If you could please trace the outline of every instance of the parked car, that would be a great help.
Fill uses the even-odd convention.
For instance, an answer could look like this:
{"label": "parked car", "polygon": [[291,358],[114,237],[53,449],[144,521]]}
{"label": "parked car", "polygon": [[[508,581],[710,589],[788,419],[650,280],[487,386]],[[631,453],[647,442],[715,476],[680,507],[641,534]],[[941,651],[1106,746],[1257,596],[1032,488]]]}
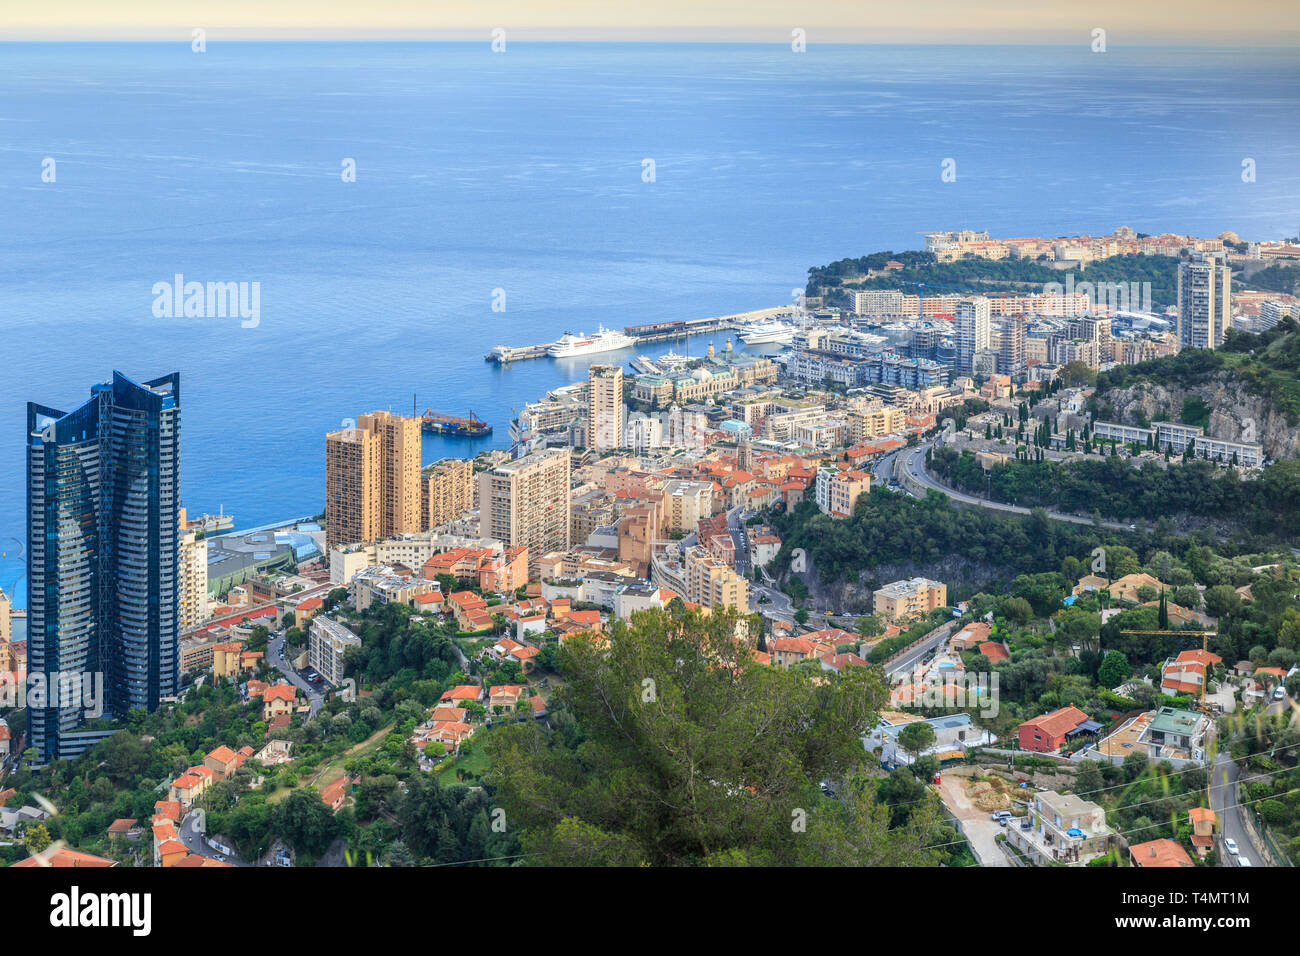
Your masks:
{"label": "parked car", "polygon": [[1224,847],[1230,855],[1238,855],[1239,851],[1239,848],[1236,842],[1231,838],[1224,838]]}
{"label": "parked car", "polygon": [[1283,687],[1278,687],[1273,691],[1272,698],[1275,700],[1280,701],[1285,699],[1285,691]]}

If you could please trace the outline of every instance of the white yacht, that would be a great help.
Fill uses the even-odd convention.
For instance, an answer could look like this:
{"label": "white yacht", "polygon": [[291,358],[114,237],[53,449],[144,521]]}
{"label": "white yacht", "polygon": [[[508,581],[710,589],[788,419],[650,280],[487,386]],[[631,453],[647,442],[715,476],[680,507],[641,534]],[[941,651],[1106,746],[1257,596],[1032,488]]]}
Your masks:
{"label": "white yacht", "polygon": [[601,327],[596,335],[566,333],[564,337],[549,347],[547,354],[554,358],[565,358],[600,353],[622,349],[636,344],[636,339],[622,332],[614,330],[607,330]]}
{"label": "white yacht", "polygon": [[783,322],[767,321],[749,327],[738,336],[747,345],[774,344],[787,344],[791,342],[798,329],[795,325]]}

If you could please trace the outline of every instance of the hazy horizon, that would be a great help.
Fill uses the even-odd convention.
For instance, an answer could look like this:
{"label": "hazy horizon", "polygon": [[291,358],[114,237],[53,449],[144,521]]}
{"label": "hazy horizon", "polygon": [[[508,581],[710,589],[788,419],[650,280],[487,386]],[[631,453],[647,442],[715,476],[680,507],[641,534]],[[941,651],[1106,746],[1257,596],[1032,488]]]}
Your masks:
{"label": "hazy horizon", "polygon": [[662,0],[653,7],[588,0],[562,0],[540,7],[531,0],[374,0],[366,5],[323,5],[317,0],[230,0],[219,7],[197,0],[125,0],[108,6],[97,0],[50,0],[0,11],[0,41],[187,41],[193,29],[204,29],[209,40],[397,41],[485,41],[496,27],[506,29],[507,38],[520,41],[573,42],[789,43],[796,28],[813,44],[1039,45],[1090,44],[1095,29],[1106,30],[1107,45],[1240,46],[1291,46],[1300,38],[1300,19],[1291,0],[1260,0],[1241,12],[1242,28],[1225,28],[1223,6],[1213,0],[1155,0],[1139,7],[1126,0],[1097,0],[1086,5],[1027,6],[1019,0],[990,0],[975,10],[963,0],[923,0],[876,9],[852,0],[811,0],[801,3],[755,0],[742,4],[729,0]]}

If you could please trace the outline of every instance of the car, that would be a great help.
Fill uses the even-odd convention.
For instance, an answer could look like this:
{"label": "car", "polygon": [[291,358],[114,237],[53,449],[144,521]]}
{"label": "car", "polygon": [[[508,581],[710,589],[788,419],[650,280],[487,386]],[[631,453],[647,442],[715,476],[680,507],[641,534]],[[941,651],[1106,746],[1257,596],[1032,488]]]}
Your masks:
{"label": "car", "polygon": [[1283,687],[1279,687],[1274,690],[1272,696],[1273,700],[1280,701],[1285,699],[1285,691]]}
{"label": "car", "polygon": [[1237,865],[1243,867],[1250,867],[1253,865],[1248,857],[1240,854],[1237,858]]}
{"label": "car", "polygon": [[219,862],[226,862],[226,857],[221,854],[216,854],[215,859]]}
{"label": "car", "polygon": [[1228,853],[1235,856],[1239,854],[1239,848],[1236,842],[1231,838],[1224,838],[1224,846]]}

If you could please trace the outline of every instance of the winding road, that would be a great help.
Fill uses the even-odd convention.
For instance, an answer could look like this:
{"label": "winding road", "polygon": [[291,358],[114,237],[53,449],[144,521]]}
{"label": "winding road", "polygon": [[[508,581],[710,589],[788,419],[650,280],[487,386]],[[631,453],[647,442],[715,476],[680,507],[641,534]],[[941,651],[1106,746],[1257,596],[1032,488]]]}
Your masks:
{"label": "winding road", "polygon": [[[1028,516],[1034,509],[995,501],[967,494],[942,484],[925,469],[925,455],[931,444],[919,444],[913,448],[897,452],[898,460],[891,465],[908,479],[903,485],[913,497],[924,497],[911,486],[916,485],[941,492],[954,501],[987,509]],[[1049,518],[1081,525],[1092,526],[1094,522],[1093,518],[1051,511],[1045,511]],[[1112,521],[1101,521],[1102,526],[1116,530],[1125,531],[1134,530],[1131,525]]]}

